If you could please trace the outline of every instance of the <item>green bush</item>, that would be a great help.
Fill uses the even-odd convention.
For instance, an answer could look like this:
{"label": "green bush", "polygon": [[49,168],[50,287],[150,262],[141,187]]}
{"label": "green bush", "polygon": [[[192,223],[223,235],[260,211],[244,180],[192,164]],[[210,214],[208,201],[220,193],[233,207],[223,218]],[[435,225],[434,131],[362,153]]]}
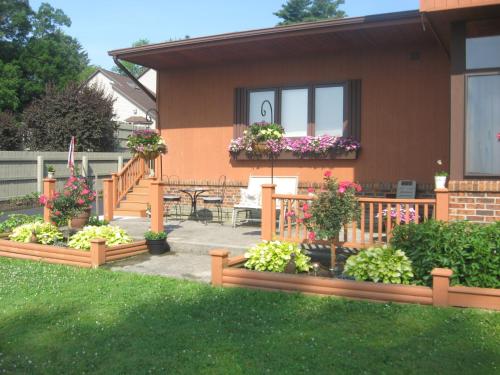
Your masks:
{"label": "green bush", "polygon": [[107,246],[111,246],[129,243],[133,242],[132,238],[128,235],[126,231],[116,226],[107,225],[103,226],[86,226],[82,230],[71,236],[68,242],[68,246],[75,249],[86,250],[90,250],[90,241],[93,239],[104,239]]}
{"label": "green bush", "polygon": [[56,226],[50,223],[39,222],[30,223],[24,224],[15,228],[14,229],[9,237],[12,241],[28,243],[30,242],[33,234],[35,234],[38,243],[45,244],[53,244],[54,242],[62,240],[63,236]]}
{"label": "green bush", "polygon": [[249,259],[245,263],[246,268],[260,271],[283,272],[285,269],[291,258],[291,254],[295,254],[296,272],[307,272],[311,267],[309,257],[303,253],[297,244],[277,241],[273,241],[269,242],[265,241],[248,250],[245,254],[245,258]]}
{"label": "green bush", "polygon": [[347,275],[352,276],[358,281],[369,281],[396,284],[409,284],[413,277],[412,266],[411,262],[407,257],[404,252],[387,246],[370,248],[348,258],[345,265],[344,271]]}
{"label": "green bush", "polygon": [[452,222],[428,221],[423,223],[398,226],[394,229],[391,244],[395,247],[403,250],[412,262],[416,280],[425,285],[432,285],[431,269],[438,267],[453,269],[452,284],[459,284],[469,286],[499,288],[500,284],[500,221],[490,225],[475,224],[468,222]]}
{"label": "green bush", "polygon": [[93,215],[93,216],[90,217],[88,223],[89,226],[104,226],[109,224],[110,223],[106,220],[100,220],[98,216]]}
{"label": "green bush", "polygon": [[0,233],[9,232],[16,227],[24,224],[38,222],[43,222],[42,216],[38,215],[13,214],[10,214],[7,219],[0,224]]}
{"label": "green bush", "polygon": [[145,233],[144,236],[146,240],[162,240],[167,238],[167,233],[163,232],[157,232],[149,231]]}

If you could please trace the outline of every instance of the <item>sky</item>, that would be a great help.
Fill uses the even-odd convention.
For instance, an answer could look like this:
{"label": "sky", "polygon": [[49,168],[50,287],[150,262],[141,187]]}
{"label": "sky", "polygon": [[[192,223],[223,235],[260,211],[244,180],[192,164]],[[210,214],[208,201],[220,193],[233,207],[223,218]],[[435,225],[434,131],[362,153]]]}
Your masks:
{"label": "sky", "polygon": [[[87,52],[91,63],[108,69],[115,65],[109,56],[106,51],[128,47],[139,39],[147,39],[152,43],[165,41],[171,38],[182,38],[187,35],[193,37],[275,26],[280,20],[272,14],[279,9],[286,0],[82,0],[31,0],[30,4],[36,10],[42,2],[48,2],[55,8],[60,8],[71,18],[72,26],[64,30],[70,35],[76,37]],[[341,7],[350,17],[381,13],[418,9],[419,0],[346,0],[345,5]]]}

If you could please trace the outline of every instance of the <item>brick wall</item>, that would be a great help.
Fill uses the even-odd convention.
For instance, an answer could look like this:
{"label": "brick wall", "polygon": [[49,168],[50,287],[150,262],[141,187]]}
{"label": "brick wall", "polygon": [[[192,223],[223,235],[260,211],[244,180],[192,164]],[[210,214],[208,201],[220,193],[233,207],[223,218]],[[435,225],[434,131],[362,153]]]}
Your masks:
{"label": "brick wall", "polygon": [[450,193],[449,198],[449,210],[450,220],[466,220],[483,223],[488,222],[492,222],[500,220],[500,180],[493,181],[475,180],[467,180],[465,181],[450,181],[448,188]]}

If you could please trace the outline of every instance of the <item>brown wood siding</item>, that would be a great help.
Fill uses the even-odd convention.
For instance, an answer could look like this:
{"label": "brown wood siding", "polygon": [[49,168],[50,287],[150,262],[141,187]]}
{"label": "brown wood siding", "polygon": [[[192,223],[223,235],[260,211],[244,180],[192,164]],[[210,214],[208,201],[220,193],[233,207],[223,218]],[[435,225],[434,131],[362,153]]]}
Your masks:
{"label": "brown wood siding", "polygon": [[500,4],[500,0],[420,0],[420,11],[423,12],[440,11],[461,8],[473,7],[491,5]]}
{"label": "brown wood siding", "polygon": [[[394,182],[400,179],[414,179],[422,183],[432,183],[437,159],[444,160],[444,168],[448,168],[449,146],[449,63],[437,43],[427,45],[353,50],[331,55],[324,54],[292,59],[266,60],[258,59],[244,63],[160,71],[159,88],[160,127],[169,147],[169,153],[164,157],[163,175],[176,174],[182,179],[204,179],[215,180],[223,173],[231,180],[247,181],[250,174],[270,175],[270,162],[231,161],[227,149],[233,134],[235,89],[239,87],[259,87],[352,80],[361,80],[362,92],[360,99],[361,112],[350,116],[360,116],[362,149],[357,160],[280,161],[276,163],[275,175],[298,175],[301,181],[320,181],[323,169],[332,169],[336,177],[364,182]],[[420,60],[409,59],[412,51],[420,51]]]}

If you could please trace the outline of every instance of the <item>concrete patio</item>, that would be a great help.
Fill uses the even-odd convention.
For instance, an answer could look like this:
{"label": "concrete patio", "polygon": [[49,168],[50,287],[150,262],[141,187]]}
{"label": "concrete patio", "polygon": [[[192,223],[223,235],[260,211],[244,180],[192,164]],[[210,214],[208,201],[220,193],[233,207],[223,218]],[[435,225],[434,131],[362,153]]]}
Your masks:
{"label": "concrete patio", "polygon": [[[205,226],[202,222],[188,220],[184,221],[168,221],[164,228],[168,235],[168,242],[171,248],[171,252],[158,256],[146,254],[112,263],[107,266],[110,270],[152,274],[187,279],[204,282],[210,282],[210,258],[208,253],[211,249],[222,248],[229,250],[232,256],[242,254],[247,249],[260,241],[260,226],[245,225],[234,228],[227,224],[209,223]],[[142,239],[145,232],[149,229],[150,220],[146,218],[117,217],[111,223],[124,229],[135,239]]]}

